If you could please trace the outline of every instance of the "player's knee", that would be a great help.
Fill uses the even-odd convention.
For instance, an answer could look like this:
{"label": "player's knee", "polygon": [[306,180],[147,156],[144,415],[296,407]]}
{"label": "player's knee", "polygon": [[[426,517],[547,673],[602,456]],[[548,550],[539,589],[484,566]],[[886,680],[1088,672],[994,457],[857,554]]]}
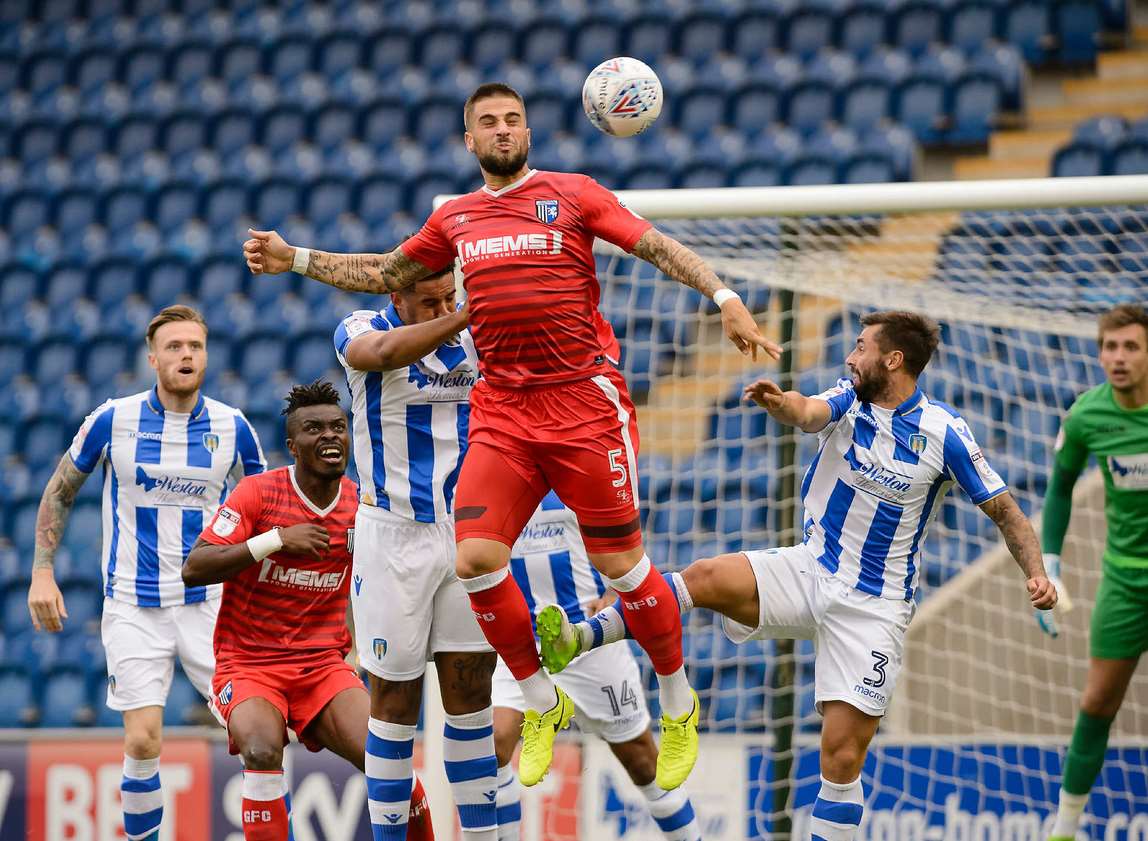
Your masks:
{"label": "player's knee", "polygon": [[153,733],[145,729],[133,731],[125,731],[124,748],[125,754],[137,759],[148,759],[157,757],[161,754],[162,742],[161,734],[157,732]]}
{"label": "player's knee", "polygon": [[637,740],[620,744],[612,744],[611,749],[633,782],[638,786],[646,786],[656,778],[657,750],[652,740],[648,740]]}
{"label": "player's knee", "polygon": [[246,769],[255,771],[264,770],[279,770],[282,766],[283,751],[281,747],[259,739],[252,739],[243,745],[240,753]]}
{"label": "player's knee", "polygon": [[856,779],[859,775],[864,762],[866,752],[865,748],[854,739],[846,738],[831,744],[823,744],[822,748],[821,765],[822,774],[831,781],[841,783],[849,783]]}
{"label": "player's knee", "polygon": [[1101,718],[1114,718],[1119,710],[1121,699],[1118,694],[1108,691],[1106,687],[1087,685],[1083,694],[1081,702],[1081,710],[1091,716]]}
{"label": "player's knee", "polygon": [[474,541],[466,541],[459,545],[456,557],[456,573],[460,579],[468,579],[495,572],[503,565],[497,552],[484,551],[484,547],[471,545]]}
{"label": "player's knee", "polygon": [[691,563],[682,573],[682,577],[689,591],[691,599],[694,605],[700,607],[707,607],[721,603],[722,576],[720,575],[721,557],[701,558]]}

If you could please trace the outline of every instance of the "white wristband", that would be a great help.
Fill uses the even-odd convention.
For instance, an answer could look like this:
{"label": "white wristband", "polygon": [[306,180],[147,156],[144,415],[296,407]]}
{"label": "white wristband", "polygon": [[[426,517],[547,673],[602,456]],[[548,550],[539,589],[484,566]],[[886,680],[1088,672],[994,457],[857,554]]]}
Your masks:
{"label": "white wristband", "polygon": [[720,309],[725,302],[735,299],[740,300],[740,296],[734,291],[727,288],[723,288],[714,293],[712,300]]}
{"label": "white wristband", "polygon": [[270,555],[282,549],[283,542],[277,527],[255,536],[245,542],[255,561],[261,561]]}
{"label": "white wristband", "polygon": [[304,276],[309,265],[311,250],[303,247],[296,247],[292,264],[292,271]]}

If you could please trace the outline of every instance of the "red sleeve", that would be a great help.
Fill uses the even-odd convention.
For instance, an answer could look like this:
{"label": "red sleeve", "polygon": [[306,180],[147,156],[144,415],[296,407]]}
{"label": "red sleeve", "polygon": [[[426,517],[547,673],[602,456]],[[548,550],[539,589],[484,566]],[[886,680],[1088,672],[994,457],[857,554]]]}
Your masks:
{"label": "red sleeve", "polygon": [[404,255],[432,271],[439,271],[450,265],[454,257],[454,253],[451,242],[444,235],[441,223],[443,216],[443,207],[432,213],[418,233],[403,242],[400,247]]}
{"label": "red sleeve", "polygon": [[256,534],[256,528],[262,512],[262,502],[259,482],[251,478],[243,478],[229,496],[200,536],[206,542],[217,545],[236,545],[245,541]]}
{"label": "red sleeve", "polygon": [[603,187],[591,178],[587,178],[583,189],[579,196],[582,214],[588,229],[597,237],[612,243],[630,253],[640,237],[652,227],[651,223],[624,206],[612,192]]}

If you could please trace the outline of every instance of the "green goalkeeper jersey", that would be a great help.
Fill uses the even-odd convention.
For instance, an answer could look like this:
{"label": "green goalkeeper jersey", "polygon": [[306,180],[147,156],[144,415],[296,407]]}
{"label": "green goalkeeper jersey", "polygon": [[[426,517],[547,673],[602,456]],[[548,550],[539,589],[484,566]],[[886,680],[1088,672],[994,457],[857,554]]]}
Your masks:
{"label": "green goalkeeper jersey", "polygon": [[[1064,421],[1057,439],[1054,467],[1054,479],[1049,489],[1051,495],[1059,477],[1063,477],[1069,485],[1085,467],[1090,454],[1095,456],[1104,476],[1107,538],[1104,560],[1118,567],[1140,569],[1148,576],[1148,406],[1128,411],[1115,402],[1111,385],[1107,382],[1082,394],[1074,403]],[[1066,516],[1062,522],[1047,522],[1043,531],[1044,551],[1059,553],[1067,525]],[[1046,520],[1051,519],[1046,507]]]}

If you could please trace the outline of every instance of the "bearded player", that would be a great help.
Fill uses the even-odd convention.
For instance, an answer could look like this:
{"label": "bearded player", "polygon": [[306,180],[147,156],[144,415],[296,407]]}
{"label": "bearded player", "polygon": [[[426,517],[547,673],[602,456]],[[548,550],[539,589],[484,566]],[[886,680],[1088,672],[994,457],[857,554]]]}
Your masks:
{"label": "bearded player", "polygon": [[[1104,764],[1109,732],[1141,656],[1148,648],[1148,311],[1138,305],[1120,305],[1102,315],[1099,321],[1099,360],[1108,381],[1079,396],[1061,426],[1042,519],[1042,545],[1045,563],[1067,602],[1060,576],[1060,555],[1071,515],[1073,488],[1090,455],[1095,456],[1104,477],[1107,532],[1102,577],[1091,619],[1090,662],[1080,709],[1065,762],[1058,811],[1049,841],[1073,840],[1091,789]],[[1054,637],[1059,634],[1052,613],[1037,613],[1042,629]]]}
{"label": "bearded player", "polygon": [[[1045,572],[1035,532],[999,476],[992,470],[967,425],[953,409],[924,395],[916,382],[939,343],[939,327],[930,319],[907,311],[870,312],[860,320],[864,328],[846,362],[852,378],[817,396],[804,396],[763,379],[746,388],[745,395],[778,421],[818,435],[818,451],[803,478],[800,492],[805,513],[804,542],[796,546],[739,552],[699,561],[667,577],[684,611],[695,605],[722,613],[725,633],[734,643],[762,637],[815,639],[815,702],[823,718],[820,756],[821,786],[812,809],[811,833],[814,841],[850,841],[857,837],[864,801],[860,773],[871,741],[891,699],[901,669],[905,635],[912,617],[924,535],[948,489],[956,482],[996,524],[1024,575],[1031,606],[1046,610],[1056,602],[1056,591]],[[544,607],[538,619],[543,658],[552,672],[560,672],[577,654],[623,638],[632,615],[616,604],[586,621],[571,625],[559,604]]]}
{"label": "bearded player", "polygon": [[502,83],[480,85],[464,107],[465,143],[478,160],[485,184],[481,189],[446,203],[432,214],[419,233],[388,254],[334,254],[289,246],[276,232],[254,232],[243,248],[249,268],[256,273],[298,272],[346,290],[379,293],[401,289],[459,259],[470,308],[470,326],[480,357],[482,378],[472,393],[468,451],[458,482],[455,511],[458,573],[485,635],[518,681],[527,705],[519,772],[524,785],[535,785],[549,768],[555,733],[568,725],[574,705],[540,667],[526,601],[508,571],[510,549],[542,498],[552,488],[575,513],[590,559],[633,612],[633,632],[657,671],[663,716],[656,782],[667,791],[683,783],[697,756],[697,701],[683,669],[680,621],[674,595],[642,549],[635,460],[638,443],[634,408],[618,370],[619,344],[598,308],[600,293],[591,246],[596,235],[651,263],[665,274],[713,299],[720,309],[725,333],[741,352],[755,356],[759,347],[777,358],[781,349],[764,338],[746,307],[695,254],[622,206],[614,195],[584,175],[536,171],[527,167],[530,138],[522,96]]}
{"label": "bearded player", "polygon": [[465,101],[465,145],[478,159],[484,187],[441,205],[418,233],[388,254],[343,255],[289,246],[276,232],[254,232],[242,248],[251,272],[276,274],[291,269],[342,289],[380,293],[403,289],[459,258],[470,309],[470,323],[483,374],[471,397],[470,446],[458,480],[455,513],[457,569],[485,635],[518,681],[527,706],[519,771],[523,785],[534,785],[549,770],[555,734],[568,724],[575,707],[541,669],[525,599],[507,570],[512,544],[551,488],[575,511],[590,560],[634,613],[632,630],[657,671],[662,711],[658,785],[669,790],[681,785],[697,759],[697,696],[691,691],[682,660],[682,630],[674,596],[644,551],[638,516],[635,410],[618,369],[619,344],[598,308],[599,288],[591,247],[597,235],[657,267],[661,272],[711,298],[720,308],[725,333],[743,354],[764,348],[776,358],[782,350],[765,338],[737,294],[726,288],[698,256],[626,209],[613,194],[584,175],[528,169],[530,135],[521,96],[507,85],[483,84]]}
{"label": "bearded player", "polygon": [[[344,476],[349,452],[348,424],[336,390],[326,381],[292,388],[286,406],[287,447],[294,464],[242,480],[195,544],[181,573],[188,587],[225,582],[214,639],[216,669],[213,681],[214,703],[226,722],[231,753],[240,755],[244,764],[242,817],[245,841],[287,841],[290,831],[282,760],[289,726],[312,752],[326,747],[363,771],[369,709],[368,696],[355,670],[344,661],[352,641],[346,624],[357,497],[355,485]],[[417,784],[411,798],[408,839],[433,839],[422,786]]]}

